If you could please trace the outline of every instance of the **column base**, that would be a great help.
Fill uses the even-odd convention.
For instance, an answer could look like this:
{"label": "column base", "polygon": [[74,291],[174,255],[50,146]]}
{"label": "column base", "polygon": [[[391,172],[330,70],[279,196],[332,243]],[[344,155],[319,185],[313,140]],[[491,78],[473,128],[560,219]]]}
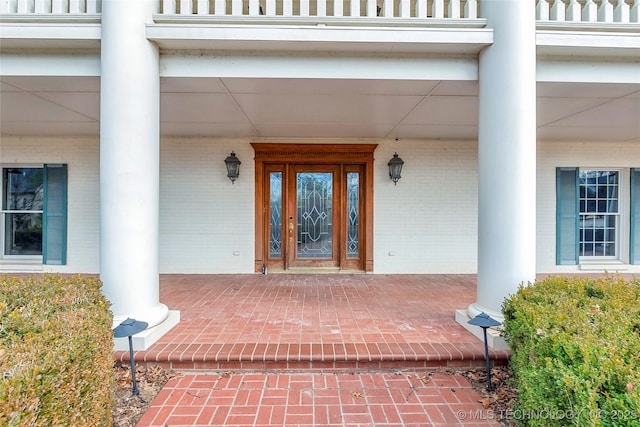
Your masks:
{"label": "column base", "polygon": [[[483,331],[480,327],[468,324],[470,323],[467,322],[481,312],[474,314],[469,311],[471,310],[456,310],[455,315],[455,321],[484,343]],[[508,345],[503,337],[500,335],[501,327],[487,328],[487,341],[488,347],[494,350],[509,350]],[[495,320],[502,321],[503,318],[503,317]],[[492,317],[494,316],[487,312]]]}
{"label": "column base", "polygon": [[[180,312],[175,310],[170,310],[165,320],[161,323],[132,336],[132,343],[134,351],[145,351],[171,329],[179,323],[180,319]],[[123,338],[114,338],[114,351],[128,351],[129,349],[128,337]]]}

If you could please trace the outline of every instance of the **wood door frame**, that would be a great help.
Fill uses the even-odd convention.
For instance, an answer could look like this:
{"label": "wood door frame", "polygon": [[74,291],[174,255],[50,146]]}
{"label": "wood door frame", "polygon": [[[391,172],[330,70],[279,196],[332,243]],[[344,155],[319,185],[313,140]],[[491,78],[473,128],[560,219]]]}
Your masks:
{"label": "wood door frame", "polygon": [[265,166],[269,164],[288,164],[292,163],[313,165],[314,164],[362,165],[363,200],[360,220],[363,221],[361,241],[362,253],[360,271],[373,272],[373,153],[378,144],[308,144],[286,143],[251,143],[255,153],[255,253],[254,272],[262,272],[268,258],[269,242],[268,229],[265,225],[265,215],[268,219],[269,206],[264,204],[268,197],[264,194],[265,184]]}

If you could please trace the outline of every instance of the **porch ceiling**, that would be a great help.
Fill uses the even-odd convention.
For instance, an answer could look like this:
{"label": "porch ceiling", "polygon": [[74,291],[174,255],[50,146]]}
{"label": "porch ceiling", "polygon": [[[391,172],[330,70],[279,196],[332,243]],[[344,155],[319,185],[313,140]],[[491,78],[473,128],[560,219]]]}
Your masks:
{"label": "porch ceiling", "polygon": [[[161,79],[161,135],[264,138],[409,138],[476,139],[478,130],[478,84],[472,81],[364,80],[332,79],[219,78],[174,77]],[[538,86],[538,140],[604,141],[640,141],[640,84],[553,83],[541,82]],[[0,126],[2,135],[71,136],[97,136],[99,132],[99,77],[20,77],[2,76],[0,80]]]}

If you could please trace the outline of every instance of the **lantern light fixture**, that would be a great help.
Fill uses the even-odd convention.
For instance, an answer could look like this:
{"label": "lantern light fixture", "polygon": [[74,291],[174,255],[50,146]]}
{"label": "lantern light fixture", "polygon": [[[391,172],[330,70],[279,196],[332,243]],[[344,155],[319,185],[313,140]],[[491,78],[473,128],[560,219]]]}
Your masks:
{"label": "lantern light fixture", "polygon": [[404,162],[399,156],[397,152],[394,154],[392,159],[388,163],[390,180],[391,179],[394,183],[396,186],[398,181],[401,177],[401,173]]}
{"label": "lantern light fixture", "polygon": [[227,177],[232,181],[232,185],[239,176],[239,167],[241,162],[236,156],[235,152],[232,151],[230,155],[224,161],[226,165],[227,171]]}

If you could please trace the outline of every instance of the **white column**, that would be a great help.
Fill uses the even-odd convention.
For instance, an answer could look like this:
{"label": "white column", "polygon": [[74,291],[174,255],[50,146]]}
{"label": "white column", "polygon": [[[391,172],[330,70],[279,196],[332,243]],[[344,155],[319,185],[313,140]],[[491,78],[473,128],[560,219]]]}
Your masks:
{"label": "white column", "polygon": [[168,308],[159,302],[158,246],[159,242],[159,51],[146,37],[145,25],[157,10],[157,0],[103,0],[102,5],[100,164],[100,235],[100,276],[104,284],[104,293],[111,302],[116,325],[129,316],[149,323],[150,327],[162,323],[168,317]]}
{"label": "white column", "polygon": [[516,292],[519,284],[535,281],[536,263],[536,85],[535,2],[518,0],[483,0],[481,9],[482,15],[488,19],[488,25],[494,29],[494,43],[481,53],[479,59],[479,168],[477,301],[469,306],[468,315],[472,318],[483,311],[502,322],[501,305],[508,294]]}

